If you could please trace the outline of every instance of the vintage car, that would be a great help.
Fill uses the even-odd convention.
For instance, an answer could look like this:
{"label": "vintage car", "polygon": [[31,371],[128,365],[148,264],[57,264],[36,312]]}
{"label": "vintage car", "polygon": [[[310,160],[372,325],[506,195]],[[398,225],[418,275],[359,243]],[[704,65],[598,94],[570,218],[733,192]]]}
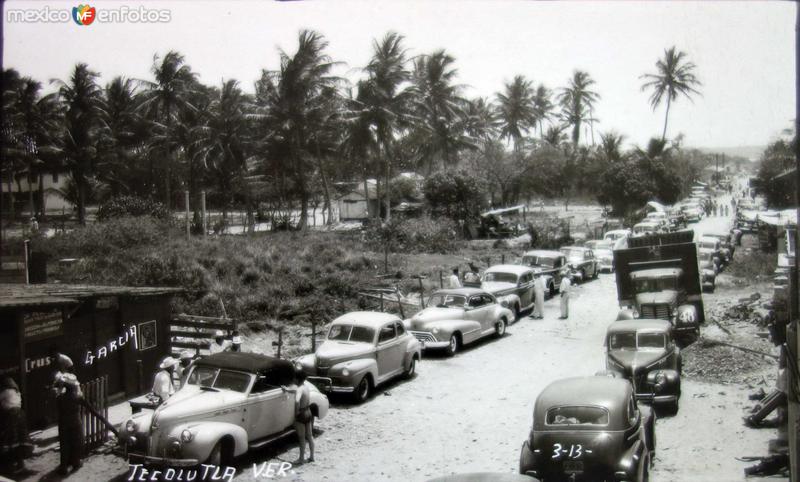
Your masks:
{"label": "vintage car", "polygon": [[604,234],[604,240],[612,241],[616,243],[618,240],[629,237],[631,235],[631,231],[627,229],[620,229],[616,230],[612,230],[608,231]]}
{"label": "vintage car", "polygon": [[537,479],[520,474],[506,473],[474,472],[473,473],[455,474],[433,478],[426,482],[537,482]]}
{"label": "vintage car", "polygon": [[566,256],[572,278],[580,281],[584,281],[597,278],[599,270],[597,261],[592,250],[584,247],[569,246],[560,248],[560,252]]}
{"label": "vintage car", "polygon": [[699,222],[703,216],[703,210],[700,204],[696,203],[689,203],[691,204],[686,204],[681,207],[686,222]]}
{"label": "vintage car", "polygon": [[723,257],[723,262],[727,264],[732,261],[735,248],[731,233],[727,232],[705,232],[703,237],[717,238],[720,242],[720,250]]}
{"label": "vintage car", "polygon": [[681,390],[680,381],[682,364],[680,350],[673,339],[671,323],[663,320],[645,319],[618,320],[608,327],[605,340],[606,352],[606,372],[626,379],[632,383],[637,400],[664,407],[673,413],[677,412]]}
{"label": "vintage car", "polygon": [[533,286],[534,278],[534,272],[532,268],[520,265],[497,265],[489,268],[483,274],[480,287],[495,296],[500,303],[512,309],[515,316],[514,322],[519,318],[522,312],[532,309],[535,303]]}
{"label": "vintage car", "polygon": [[636,402],[632,385],[622,378],[595,376],[563,379],[549,384],[537,397],[533,412],[533,422],[529,437],[522,446],[519,472],[547,482],[647,481],[656,446],[654,424],[655,417],[652,408]]}
{"label": "vintage car", "polygon": [[395,315],[378,312],[352,312],[336,318],[329,327],[326,339],[317,349],[315,353],[301,357],[296,361],[307,375],[307,379],[325,393],[351,393],[356,402],[364,402],[378,385],[400,376],[410,378],[415,372],[416,364],[421,358],[421,344],[414,336],[407,332],[402,320]]}
{"label": "vintage car", "polygon": [[698,249],[698,264],[701,280],[701,285],[704,292],[714,292],[716,277],[719,272],[719,265],[712,250]]}
{"label": "vintage car", "polygon": [[633,225],[632,236],[642,236],[659,232],[661,231],[661,227],[660,223],[653,222],[649,221],[644,221]]}
{"label": "vintage car", "polygon": [[[295,395],[285,388],[294,381],[295,367],[292,362],[259,354],[239,352],[223,352],[198,359],[190,369],[185,385],[154,410],[144,410],[131,416],[122,426],[119,439],[131,462],[174,467],[195,466],[204,463],[224,465],[253,448],[260,447],[291,432],[295,416]],[[328,398],[306,381],[311,393],[310,408],[315,417],[324,418],[329,408]]]}
{"label": "vintage car", "polygon": [[712,251],[713,257],[717,259],[717,262],[720,267],[726,263],[726,257],[721,242],[717,238],[709,236],[703,235],[698,238],[697,245],[698,250]]}
{"label": "vintage car", "polygon": [[600,272],[606,271],[610,273],[614,273],[614,266],[613,247],[610,242],[603,242],[606,244],[598,244],[593,250],[595,256],[597,260],[597,265]]}
{"label": "vintage car", "polygon": [[667,214],[663,212],[652,212],[647,214],[643,220],[643,222],[652,222],[658,224],[660,227],[660,229],[666,229],[669,225],[669,218]]}
{"label": "vintage car", "polygon": [[531,267],[534,270],[535,278],[543,277],[547,280],[548,293],[551,297],[555,295],[560,288],[561,282],[564,277],[569,275],[569,269],[565,255],[559,251],[545,250],[532,250],[524,253],[522,261],[523,265]]}
{"label": "vintage car", "polygon": [[423,349],[444,349],[448,355],[452,356],[463,346],[490,335],[503,336],[508,325],[514,318],[514,313],[506,306],[501,305],[493,295],[482,289],[472,288],[442,289],[433,293],[426,303],[426,307],[408,320],[409,331],[422,343]]}

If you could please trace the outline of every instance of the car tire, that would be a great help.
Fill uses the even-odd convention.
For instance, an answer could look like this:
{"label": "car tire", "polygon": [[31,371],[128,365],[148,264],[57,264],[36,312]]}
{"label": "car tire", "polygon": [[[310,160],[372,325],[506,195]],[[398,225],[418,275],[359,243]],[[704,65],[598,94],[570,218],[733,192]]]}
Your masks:
{"label": "car tire", "polygon": [[593,279],[597,279],[599,274],[599,270],[596,264],[594,267],[592,278]]}
{"label": "car tire", "polygon": [[456,334],[452,334],[449,340],[449,343],[446,349],[446,354],[449,356],[454,356],[458,350],[460,346],[460,342],[458,337]]}
{"label": "car tire", "polygon": [[550,283],[549,286],[549,292],[550,298],[551,298],[555,297],[556,291],[554,283]]}
{"label": "car tire", "polygon": [[411,362],[408,369],[403,372],[403,378],[407,379],[411,379],[414,376],[416,367],[416,361],[417,361],[416,357],[412,357]]}
{"label": "car tire", "polygon": [[223,440],[219,440],[214,446],[210,453],[208,458],[205,463],[209,465],[212,465],[220,467],[224,467],[230,465],[232,461],[232,455],[229,450],[223,442]]}
{"label": "car tire", "polygon": [[504,318],[495,323],[495,335],[499,338],[505,335],[507,324],[506,320]]}
{"label": "car tire", "polygon": [[366,401],[369,397],[371,393],[372,389],[372,383],[370,379],[369,375],[364,375],[357,386],[353,393],[354,399],[357,403],[362,403]]}

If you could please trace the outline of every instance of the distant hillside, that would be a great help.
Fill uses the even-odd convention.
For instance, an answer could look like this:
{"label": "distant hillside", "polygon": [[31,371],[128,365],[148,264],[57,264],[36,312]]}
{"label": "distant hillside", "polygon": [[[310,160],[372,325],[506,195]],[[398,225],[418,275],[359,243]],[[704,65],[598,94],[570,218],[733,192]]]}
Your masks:
{"label": "distant hillside", "polygon": [[705,153],[714,153],[725,154],[726,156],[737,157],[742,157],[754,161],[758,160],[767,146],[736,146],[734,147],[721,147],[717,148],[699,147],[696,148]]}

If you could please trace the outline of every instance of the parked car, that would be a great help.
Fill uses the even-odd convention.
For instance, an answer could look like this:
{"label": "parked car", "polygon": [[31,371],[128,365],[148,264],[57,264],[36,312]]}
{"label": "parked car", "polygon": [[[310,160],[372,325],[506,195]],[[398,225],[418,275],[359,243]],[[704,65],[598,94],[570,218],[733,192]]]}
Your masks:
{"label": "parked car", "polygon": [[535,278],[543,277],[547,280],[548,293],[551,297],[555,295],[560,288],[561,282],[564,277],[569,275],[569,269],[565,255],[559,251],[547,250],[532,250],[524,253],[522,261],[523,264],[530,267],[534,270]]}
{"label": "parked car", "polygon": [[569,246],[560,248],[560,252],[566,256],[571,276],[582,281],[597,278],[599,270],[597,261],[592,250],[584,247]]}
{"label": "parked car", "polygon": [[704,292],[714,292],[715,288],[715,283],[716,277],[719,272],[719,267],[714,256],[713,250],[698,249],[698,266],[700,274],[702,288]]}
{"label": "parked car", "polygon": [[644,221],[633,225],[632,236],[642,236],[659,232],[661,231],[661,227],[659,223],[648,221]]}
{"label": "parked car", "polygon": [[483,289],[473,288],[442,289],[433,293],[426,303],[426,307],[411,318],[408,323],[409,330],[422,344],[423,349],[444,349],[448,355],[453,355],[463,346],[474,342],[484,337],[494,335],[500,337],[504,335],[508,324],[514,319],[514,313],[506,306],[501,305],[493,295]]}
{"label": "parked car", "polygon": [[328,393],[351,393],[355,401],[360,403],[366,400],[377,386],[397,377],[411,378],[414,374],[417,362],[421,359],[422,348],[420,342],[406,330],[402,320],[395,315],[378,312],[352,312],[336,318],[329,327],[326,339],[317,349],[315,353],[303,356],[297,360],[307,375],[307,379],[322,391]]}
{"label": "parked car", "polygon": [[537,397],[533,412],[533,422],[529,437],[522,446],[519,472],[544,481],[647,481],[656,446],[653,411],[650,407],[636,402],[632,385],[626,379],[596,376],[562,379],[549,384]]}
{"label": "parked car", "polygon": [[720,249],[724,263],[728,264],[732,261],[735,248],[731,233],[729,232],[707,232],[702,236],[706,237],[717,238],[720,242]]}
{"label": "parked car", "polygon": [[680,350],[674,340],[672,324],[668,321],[652,319],[617,320],[608,327],[605,340],[606,352],[606,369],[610,373],[628,380],[632,383],[637,400],[668,408],[673,413],[677,412],[681,390],[681,376],[682,366]]}
{"label": "parked car", "polygon": [[726,257],[719,239],[709,236],[703,235],[698,238],[697,245],[698,250],[704,250],[713,252],[713,257],[717,259],[717,263],[721,268],[726,262]]}
{"label": "parked car", "polygon": [[[194,466],[201,464],[226,465],[250,449],[262,446],[291,432],[295,417],[295,395],[282,388],[294,382],[295,366],[289,361],[258,354],[239,352],[224,352],[198,359],[190,369],[185,385],[154,410],[145,410],[131,416],[122,426],[120,441],[132,462],[175,467]],[[329,407],[328,398],[306,381],[310,391],[310,408],[315,417],[324,419]]]}
{"label": "parked car", "polygon": [[607,241],[602,244],[598,244],[596,248],[592,249],[597,260],[597,265],[600,272],[606,271],[613,274],[615,268],[614,266],[613,245],[611,241]]}
{"label": "parked car", "polygon": [[662,212],[651,212],[646,215],[643,222],[651,222],[655,223],[659,225],[660,229],[664,229],[668,227],[669,223],[669,219],[666,213]]}
{"label": "parked car", "polygon": [[533,288],[534,284],[534,271],[530,267],[519,265],[504,265],[494,265],[485,271],[481,280],[481,288],[495,296],[500,303],[512,309],[514,313],[514,321],[520,318],[521,313],[533,308],[535,301]]}
{"label": "parked car", "polygon": [[683,214],[687,223],[690,222],[698,222],[702,219],[704,212],[701,205],[698,203],[690,203],[692,204],[687,204],[682,207]]}
{"label": "parked car", "polygon": [[604,240],[613,242],[613,249],[624,249],[628,247],[627,239],[631,236],[631,231],[628,229],[620,229],[618,230],[613,230],[606,232],[604,236]]}

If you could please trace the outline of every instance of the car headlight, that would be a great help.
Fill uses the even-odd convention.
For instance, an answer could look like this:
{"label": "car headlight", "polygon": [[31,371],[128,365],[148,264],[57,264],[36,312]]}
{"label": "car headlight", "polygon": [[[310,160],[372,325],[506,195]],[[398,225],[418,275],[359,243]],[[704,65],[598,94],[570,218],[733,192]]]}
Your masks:
{"label": "car headlight", "polygon": [[180,434],[180,438],[181,442],[185,443],[189,443],[193,440],[194,436],[194,433],[188,429],[184,429]]}
{"label": "car headlight", "polygon": [[433,328],[432,332],[434,335],[439,333],[439,329],[440,328],[436,327],[434,328]]}
{"label": "car headlight", "polygon": [[127,432],[132,433],[136,431],[137,427],[136,423],[132,420],[128,420],[126,423],[125,428]]}
{"label": "car headlight", "polygon": [[509,305],[508,300],[505,300],[505,299],[501,301],[501,304],[502,306],[507,308]]}
{"label": "car headlight", "polygon": [[346,368],[345,367],[342,371],[342,375],[345,377],[348,377],[350,374],[349,370]]}

